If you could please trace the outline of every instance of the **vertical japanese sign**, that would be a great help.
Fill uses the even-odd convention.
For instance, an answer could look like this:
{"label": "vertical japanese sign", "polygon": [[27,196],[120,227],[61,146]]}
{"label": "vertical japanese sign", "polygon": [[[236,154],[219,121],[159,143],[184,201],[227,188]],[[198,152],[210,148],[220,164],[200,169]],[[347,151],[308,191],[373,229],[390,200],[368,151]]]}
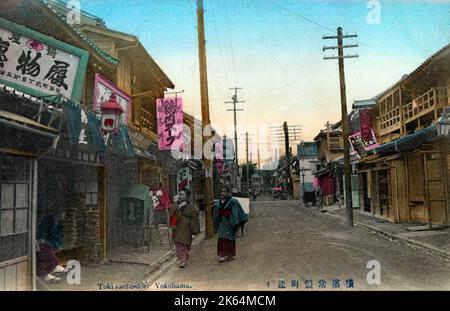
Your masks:
{"label": "vertical japanese sign", "polygon": [[74,101],[79,101],[83,85],[89,54],[85,51],[42,34],[25,27],[0,18],[0,82],[23,92],[34,96],[61,95],[65,98]]}
{"label": "vertical japanese sign", "polygon": [[361,138],[361,139],[365,141],[368,141],[372,139],[372,133],[371,114],[371,110],[369,109],[363,109],[359,111],[360,124]]}
{"label": "vertical japanese sign", "polygon": [[169,98],[161,98],[157,100],[158,135],[158,144],[159,150],[172,150],[177,149],[181,151],[183,150],[183,121],[182,98],[178,97],[171,97]]}
{"label": "vertical japanese sign", "polygon": [[112,93],[115,93],[117,102],[121,105],[124,111],[120,118],[120,123],[127,125],[129,118],[131,107],[131,97],[114,84],[99,74],[95,75],[94,100],[94,109],[95,111],[99,110],[102,103],[109,100]]}
{"label": "vertical japanese sign", "polygon": [[177,176],[178,174],[177,178],[178,190],[190,190],[190,182],[192,179],[190,172],[190,170],[188,167],[184,167],[179,170]]}

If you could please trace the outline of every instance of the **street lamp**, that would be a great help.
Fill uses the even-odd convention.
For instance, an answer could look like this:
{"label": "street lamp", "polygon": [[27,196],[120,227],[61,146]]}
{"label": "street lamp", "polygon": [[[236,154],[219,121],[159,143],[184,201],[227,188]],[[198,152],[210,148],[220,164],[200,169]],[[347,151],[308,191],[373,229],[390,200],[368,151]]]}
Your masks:
{"label": "street lamp", "polygon": [[445,111],[444,111],[441,116],[435,124],[438,134],[439,137],[448,137],[450,130],[450,119],[448,113]]}
{"label": "street lamp", "polygon": [[118,132],[120,116],[124,113],[124,110],[120,104],[116,101],[116,94],[112,93],[109,100],[101,104],[100,110],[101,108],[102,116],[101,125],[103,132],[108,133],[112,132],[117,133]]}
{"label": "street lamp", "polygon": [[[436,129],[439,137],[444,138],[449,138],[450,126],[450,122],[449,111],[446,107],[443,111],[441,116],[435,124]],[[448,155],[448,148],[449,146],[447,142],[446,142],[442,144],[443,149],[446,156]],[[432,229],[431,218],[431,211],[429,206],[429,226],[430,230]],[[448,223],[448,215],[447,211],[445,215],[446,216],[446,220]]]}

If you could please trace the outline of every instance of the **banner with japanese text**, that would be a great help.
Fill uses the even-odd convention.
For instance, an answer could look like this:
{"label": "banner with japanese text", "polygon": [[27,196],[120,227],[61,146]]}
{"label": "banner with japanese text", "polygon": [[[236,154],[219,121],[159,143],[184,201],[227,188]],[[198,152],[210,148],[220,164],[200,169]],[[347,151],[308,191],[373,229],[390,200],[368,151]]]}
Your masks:
{"label": "banner with japanese text", "polygon": [[99,111],[101,106],[104,102],[109,100],[112,93],[116,94],[116,101],[120,104],[124,111],[124,112],[120,117],[120,124],[127,125],[129,119],[131,108],[131,97],[122,90],[116,85],[101,75],[96,73],[95,77],[94,92],[94,111]]}
{"label": "banner with japanese text", "polygon": [[85,51],[69,45],[55,39],[39,33],[1,18],[0,19],[0,82],[6,85],[33,96],[60,95],[67,99],[74,101],[78,101],[80,97],[84,81],[84,77],[89,54]]}
{"label": "banner with japanese text", "polygon": [[371,114],[371,110],[369,109],[363,109],[359,111],[360,128],[361,136],[361,138],[365,141],[370,141],[372,138],[372,133]]}
{"label": "banner with japanese text", "polygon": [[183,150],[183,102],[181,97],[169,97],[157,99],[158,139],[158,144],[159,150]]}

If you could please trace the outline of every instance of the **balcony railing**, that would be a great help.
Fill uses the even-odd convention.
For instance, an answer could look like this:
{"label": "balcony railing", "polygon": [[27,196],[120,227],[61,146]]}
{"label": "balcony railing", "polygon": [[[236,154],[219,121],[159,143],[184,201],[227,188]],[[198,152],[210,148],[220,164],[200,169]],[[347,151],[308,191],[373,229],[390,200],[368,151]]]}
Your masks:
{"label": "balcony railing", "polygon": [[438,118],[438,109],[441,109],[450,105],[448,95],[448,89],[445,87],[434,87],[419,97],[413,100],[404,106],[399,106],[378,117],[379,123],[379,132],[382,136],[393,132],[397,130],[401,130],[404,125],[434,111],[433,119]]}
{"label": "balcony railing", "polygon": [[399,106],[390,111],[379,118],[380,125],[380,129],[382,133],[387,131],[394,130],[398,128],[400,128],[401,124],[401,107]]}
{"label": "balcony railing", "polygon": [[142,129],[147,130],[152,132],[156,132],[155,126],[153,120],[154,122],[153,114],[147,110],[143,108],[141,108],[141,112],[140,116],[141,126]]}
{"label": "balcony railing", "polygon": [[403,109],[403,117],[404,123],[410,122],[434,110],[445,107],[449,105],[448,98],[448,89],[445,87],[441,87],[437,88],[432,88],[426,93],[407,104]]}

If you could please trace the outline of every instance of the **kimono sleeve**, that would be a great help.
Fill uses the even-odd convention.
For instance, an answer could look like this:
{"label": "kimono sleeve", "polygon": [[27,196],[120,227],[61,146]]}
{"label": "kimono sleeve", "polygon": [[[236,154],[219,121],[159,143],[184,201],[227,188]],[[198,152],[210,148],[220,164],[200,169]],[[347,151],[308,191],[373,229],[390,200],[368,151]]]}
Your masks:
{"label": "kimono sleeve", "polygon": [[196,235],[200,233],[200,218],[199,213],[194,207],[194,210],[192,214],[191,225],[191,233],[192,235]]}
{"label": "kimono sleeve", "polygon": [[248,217],[241,206],[237,200],[233,200],[233,202],[229,202],[233,204],[232,209],[232,214],[230,218],[230,223],[233,228],[236,228],[244,224],[248,221]]}
{"label": "kimono sleeve", "polygon": [[214,224],[218,226],[218,225],[220,222],[219,208],[218,204],[214,204],[213,209],[213,220]]}

